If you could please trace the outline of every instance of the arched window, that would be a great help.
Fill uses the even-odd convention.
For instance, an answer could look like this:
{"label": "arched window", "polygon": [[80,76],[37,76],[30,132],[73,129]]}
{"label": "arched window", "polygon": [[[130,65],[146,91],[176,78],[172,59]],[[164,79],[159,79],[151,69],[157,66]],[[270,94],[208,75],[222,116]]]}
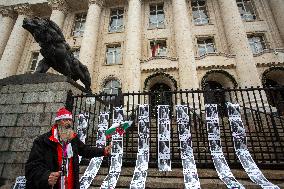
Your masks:
{"label": "arched window", "polygon": [[109,94],[114,94],[118,95],[118,93],[121,88],[120,82],[117,80],[114,79],[107,81],[104,86],[103,91],[104,93]]}

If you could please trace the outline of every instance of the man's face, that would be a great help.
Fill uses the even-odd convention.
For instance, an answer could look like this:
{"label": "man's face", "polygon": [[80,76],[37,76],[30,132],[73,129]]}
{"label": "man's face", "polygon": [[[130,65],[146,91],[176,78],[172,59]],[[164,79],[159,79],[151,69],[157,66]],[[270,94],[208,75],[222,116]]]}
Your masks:
{"label": "man's face", "polygon": [[61,139],[62,140],[66,142],[66,141],[71,140],[73,132],[72,127],[71,129],[72,123],[72,119],[62,119],[57,121],[58,127],[58,133]]}

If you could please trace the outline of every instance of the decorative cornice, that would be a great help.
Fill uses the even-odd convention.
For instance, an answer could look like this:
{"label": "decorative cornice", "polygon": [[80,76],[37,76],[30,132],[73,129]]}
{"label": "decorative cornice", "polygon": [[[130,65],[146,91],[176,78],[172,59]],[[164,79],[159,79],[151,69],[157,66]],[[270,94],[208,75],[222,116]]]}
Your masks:
{"label": "decorative cornice", "polygon": [[33,13],[29,4],[18,4],[20,5],[16,5],[14,8],[14,10],[19,14],[17,15],[21,15],[32,16],[33,14]]}
{"label": "decorative cornice", "polygon": [[259,67],[269,67],[280,66],[284,66],[284,62],[268,62],[266,63],[258,63],[256,64],[258,68]]}
{"label": "decorative cornice", "polygon": [[92,4],[96,4],[101,7],[104,5],[105,1],[106,0],[89,0],[89,6]]}
{"label": "decorative cornice", "polygon": [[279,48],[275,49],[265,49],[257,54],[252,55],[255,57],[256,57],[260,56],[266,53],[275,53],[276,54],[280,52],[284,52],[284,49],[282,48]]}
{"label": "decorative cornice", "polygon": [[172,61],[178,61],[178,58],[174,57],[161,56],[157,56],[155,57],[151,57],[145,60],[140,60],[140,63],[144,63],[148,62],[152,60],[162,59],[166,59]]}
{"label": "decorative cornice", "polygon": [[220,56],[228,58],[234,58],[237,56],[235,55],[229,54],[221,52],[210,52],[212,53],[207,53],[201,56],[196,56],[195,58],[196,60],[200,60],[205,58],[209,56]]}
{"label": "decorative cornice", "polygon": [[160,72],[171,71],[178,70],[178,68],[176,67],[169,67],[167,68],[146,68],[141,70],[141,71],[146,73],[149,72]]}
{"label": "decorative cornice", "polygon": [[68,5],[65,0],[48,0],[48,4],[52,9],[53,10],[57,10],[62,11],[65,15],[67,12],[69,7],[68,6]]}
{"label": "decorative cornice", "polygon": [[234,64],[230,64],[226,65],[211,65],[205,66],[207,65],[203,66],[199,66],[198,65],[197,70],[204,70],[219,69],[227,69],[236,68],[236,65]]}

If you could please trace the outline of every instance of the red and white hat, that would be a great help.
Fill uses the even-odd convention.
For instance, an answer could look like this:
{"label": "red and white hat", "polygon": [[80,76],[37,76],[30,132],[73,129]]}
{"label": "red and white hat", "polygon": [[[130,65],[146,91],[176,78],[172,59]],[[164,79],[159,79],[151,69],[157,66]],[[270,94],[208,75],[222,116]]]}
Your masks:
{"label": "red and white hat", "polygon": [[55,119],[55,121],[57,121],[61,119],[72,119],[72,113],[65,108],[63,107],[64,108],[60,108],[57,112]]}

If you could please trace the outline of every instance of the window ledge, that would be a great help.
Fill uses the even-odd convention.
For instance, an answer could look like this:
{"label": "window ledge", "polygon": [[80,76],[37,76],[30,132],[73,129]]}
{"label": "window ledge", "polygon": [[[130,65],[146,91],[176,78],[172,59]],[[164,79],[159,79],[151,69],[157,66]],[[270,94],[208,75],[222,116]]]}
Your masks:
{"label": "window ledge", "polygon": [[199,56],[195,56],[196,61],[197,60],[200,60],[205,58],[209,56],[221,56],[229,58],[235,58],[235,55],[225,53],[221,52],[210,52],[212,53],[207,53],[203,55]]}
{"label": "window ledge", "polygon": [[107,63],[103,64],[103,66],[110,66],[123,65],[122,63],[116,64],[105,64]]}

